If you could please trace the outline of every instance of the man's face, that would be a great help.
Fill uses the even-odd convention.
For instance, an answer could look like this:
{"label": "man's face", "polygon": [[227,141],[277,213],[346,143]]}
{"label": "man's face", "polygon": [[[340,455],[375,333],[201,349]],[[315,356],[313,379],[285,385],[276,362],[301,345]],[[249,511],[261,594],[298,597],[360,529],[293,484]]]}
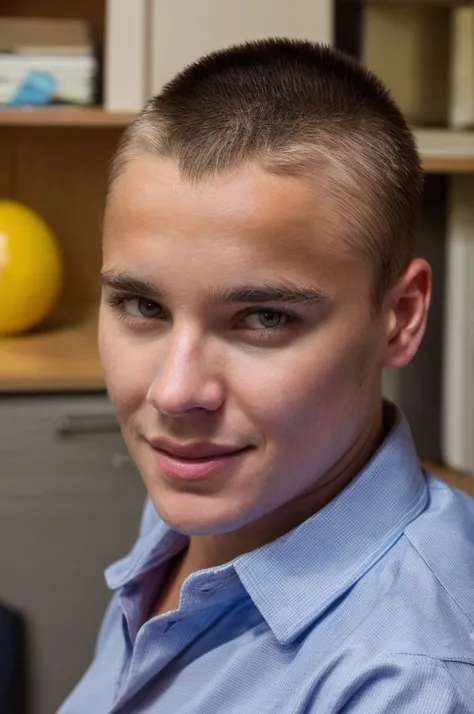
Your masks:
{"label": "man's face", "polygon": [[[114,286],[104,285],[98,341],[109,395],[117,410],[126,443],[139,469],[157,511],[170,526],[188,535],[231,532],[310,493],[324,475],[357,450],[380,407],[381,358],[384,334],[382,323],[372,318],[370,309],[371,269],[338,238],[343,230],[323,187],[267,173],[253,164],[195,185],[182,181],[175,165],[150,157],[135,158],[116,182],[106,212],[104,235],[104,274],[115,277]],[[179,481],[162,472],[155,443],[162,438],[181,444],[208,442],[247,450],[205,479]],[[220,293],[248,287],[259,289],[277,285],[312,289],[316,298],[308,302],[255,301],[221,302]]]}

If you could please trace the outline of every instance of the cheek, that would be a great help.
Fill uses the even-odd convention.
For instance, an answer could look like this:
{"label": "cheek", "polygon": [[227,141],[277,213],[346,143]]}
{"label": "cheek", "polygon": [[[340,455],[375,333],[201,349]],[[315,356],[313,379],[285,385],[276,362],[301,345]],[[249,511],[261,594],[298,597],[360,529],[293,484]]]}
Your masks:
{"label": "cheek", "polygon": [[341,340],[340,333],[333,335],[329,334],[316,337],[285,355],[279,355],[258,366],[254,364],[241,373],[241,379],[236,382],[242,394],[244,389],[243,401],[252,406],[252,418],[265,429],[272,432],[282,446],[287,442],[293,443],[309,434],[322,436],[334,430],[334,425],[348,419],[354,420],[353,409],[355,401],[359,399],[363,387],[367,384],[368,346],[359,339],[346,337]]}
{"label": "cheek", "polygon": [[137,349],[136,345],[125,339],[114,327],[103,322],[99,327],[99,351],[106,385],[109,397],[116,410],[121,421],[125,420],[145,400],[149,385],[152,379],[149,375],[151,363],[146,353]]}

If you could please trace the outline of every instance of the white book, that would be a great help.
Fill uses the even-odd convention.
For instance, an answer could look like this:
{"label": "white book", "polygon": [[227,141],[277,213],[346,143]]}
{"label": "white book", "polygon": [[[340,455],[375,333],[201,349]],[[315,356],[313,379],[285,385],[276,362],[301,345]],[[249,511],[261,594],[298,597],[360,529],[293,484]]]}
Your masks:
{"label": "white book", "polygon": [[67,73],[71,75],[93,75],[96,70],[96,58],[92,55],[87,56],[49,55],[18,55],[6,53],[0,53],[0,66],[4,72],[22,72],[26,70],[36,69],[38,71],[43,71]]}
{"label": "white book", "polygon": [[448,466],[474,474],[474,269],[474,177],[470,175],[459,175],[450,177],[449,211],[448,220],[445,331],[442,426],[443,432],[443,459]]}
{"label": "white book", "polygon": [[362,36],[362,61],[388,88],[407,119],[412,125],[447,125],[448,115],[450,30],[449,25],[451,9],[441,4],[411,3],[388,3],[368,2],[364,8]]}
{"label": "white book", "polygon": [[474,132],[468,131],[453,131],[449,129],[425,129],[415,128],[414,133],[418,149],[424,159],[447,159],[451,158],[468,159],[474,159]]}
{"label": "white book", "polygon": [[166,82],[187,65],[208,53],[240,42],[279,36],[330,43],[333,39],[333,15],[332,0],[301,0],[296,4],[291,0],[242,0],[236,2],[222,0],[177,0],[171,3],[167,0],[151,0],[150,73],[150,96],[158,93]]}
{"label": "white book", "polygon": [[6,53],[0,53],[0,104],[9,104],[19,92],[31,73],[43,73],[49,75],[54,79],[55,85],[53,100],[60,101],[85,104],[91,103],[94,98],[94,88],[96,72],[96,59],[92,56],[28,55],[18,55]]}
{"label": "white book", "polygon": [[454,128],[470,128],[474,126],[474,5],[453,7],[451,26],[451,42],[452,52],[450,72],[450,94],[449,123]]}
{"label": "white book", "polygon": [[105,108],[110,111],[136,112],[141,109],[146,100],[147,86],[147,72],[148,0],[106,0],[106,27],[105,50],[104,83],[104,100]]}

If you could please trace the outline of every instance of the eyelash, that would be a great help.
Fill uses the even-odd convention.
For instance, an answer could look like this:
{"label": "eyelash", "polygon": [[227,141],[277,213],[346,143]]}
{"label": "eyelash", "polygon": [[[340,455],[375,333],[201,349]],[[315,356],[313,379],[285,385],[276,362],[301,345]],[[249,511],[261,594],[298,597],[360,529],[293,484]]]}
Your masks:
{"label": "eyelash", "polygon": [[[254,335],[257,333],[258,339],[263,340],[275,338],[292,327],[301,322],[301,318],[296,314],[271,308],[248,308],[241,313],[243,318],[251,314],[271,313],[273,315],[279,315],[285,319],[285,324],[272,327],[264,327],[260,330],[247,330]],[[119,317],[131,327],[136,328],[143,327],[145,323],[151,320],[161,319],[157,317],[148,318],[144,317],[140,318],[129,315],[125,310],[126,303],[135,300],[149,300],[136,295],[124,294],[114,294],[106,298],[108,304],[118,311]],[[159,303],[154,304],[159,305]]]}

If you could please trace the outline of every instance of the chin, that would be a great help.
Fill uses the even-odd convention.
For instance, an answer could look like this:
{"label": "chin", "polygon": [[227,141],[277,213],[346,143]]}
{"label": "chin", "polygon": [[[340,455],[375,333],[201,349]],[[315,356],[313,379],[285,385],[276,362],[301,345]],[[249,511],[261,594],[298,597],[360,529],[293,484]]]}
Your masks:
{"label": "chin", "polygon": [[[211,503],[207,506],[193,504],[177,506],[176,502],[172,504],[164,504],[161,499],[154,499],[152,493],[150,495],[156,510],[165,524],[172,529],[184,535],[191,536],[217,535],[229,533],[237,530],[245,524],[245,520],[242,514],[230,513],[223,508],[221,512],[217,503]],[[175,501],[180,497],[174,496]]]}

